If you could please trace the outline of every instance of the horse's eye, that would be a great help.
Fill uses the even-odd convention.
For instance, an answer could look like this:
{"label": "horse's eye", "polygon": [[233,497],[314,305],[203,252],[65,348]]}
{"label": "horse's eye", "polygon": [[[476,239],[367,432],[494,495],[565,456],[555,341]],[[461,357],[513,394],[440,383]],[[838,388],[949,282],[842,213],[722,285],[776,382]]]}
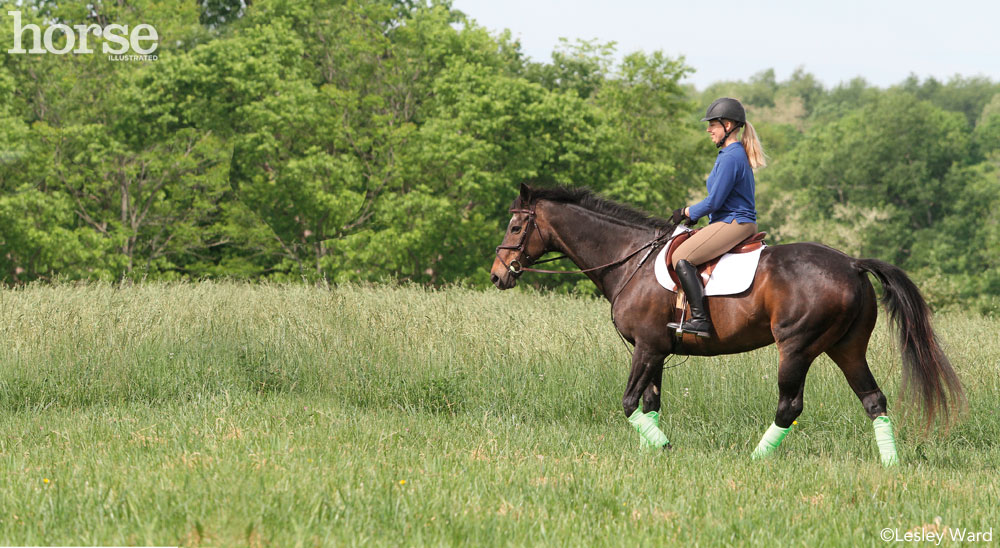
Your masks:
{"label": "horse's eye", "polygon": [[511,228],[510,231],[512,234],[516,234],[520,233],[521,229],[521,227],[519,226],[515,226]]}

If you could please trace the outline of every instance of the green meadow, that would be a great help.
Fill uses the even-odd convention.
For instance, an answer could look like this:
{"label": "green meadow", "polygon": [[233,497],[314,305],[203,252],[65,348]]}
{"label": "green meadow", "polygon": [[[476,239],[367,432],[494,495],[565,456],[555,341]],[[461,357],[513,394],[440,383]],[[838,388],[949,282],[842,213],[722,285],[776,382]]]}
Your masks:
{"label": "green meadow", "polygon": [[630,357],[610,324],[606,301],[531,292],[350,285],[325,289],[305,285],[198,284],[36,285],[0,292],[0,545],[365,546],[862,546],[911,545],[905,535],[944,534],[942,545],[968,545],[952,538],[979,533],[979,545],[1000,540],[1000,493],[996,471],[1000,458],[1000,320],[946,313],[934,317],[938,335],[964,383],[970,405],[961,423],[923,435],[916,416],[897,413],[901,363],[893,334],[880,320],[868,356],[896,418],[900,467],[881,467],[870,422],[836,366],[824,356],[814,364],[807,379],[804,414],[772,459],[752,463],[748,456],[773,418],[777,398],[775,348],[733,356],[671,360],[663,378],[663,429],[676,449],[670,452],[645,452],[623,416],[620,403]]}

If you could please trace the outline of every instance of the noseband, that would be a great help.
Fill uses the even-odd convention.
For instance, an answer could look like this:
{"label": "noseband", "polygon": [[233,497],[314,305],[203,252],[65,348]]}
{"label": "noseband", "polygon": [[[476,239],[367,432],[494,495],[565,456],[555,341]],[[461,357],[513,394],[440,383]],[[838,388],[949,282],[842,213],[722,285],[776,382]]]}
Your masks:
{"label": "noseband", "polygon": [[[496,248],[496,256],[512,275],[516,277],[525,272],[532,272],[552,274],[573,274],[586,273],[622,264],[636,255],[644,249],[649,249],[639,262],[637,269],[643,265],[654,250],[673,239],[669,232],[655,235],[653,239],[620,258],[607,264],[581,270],[567,271],[546,270],[524,267],[519,260],[515,259],[508,264],[500,255],[500,250],[512,250],[520,252],[521,258],[526,262],[531,262],[530,256],[525,249],[532,232],[537,231],[541,238],[541,229],[537,226],[536,219],[535,204],[531,203],[528,208],[511,208],[508,212],[528,214],[528,217],[523,229],[518,243],[514,245],[501,245]],[[541,264],[566,258],[566,255],[535,262],[532,264]]]}
{"label": "noseband", "polygon": [[[500,255],[500,250],[513,250],[519,252],[522,259],[529,263],[530,257],[526,250],[528,240],[533,231],[537,230],[540,236],[541,232],[537,226],[536,221],[535,204],[531,203],[528,209],[520,208],[511,208],[508,212],[515,213],[522,213],[528,215],[527,221],[524,225],[519,241],[514,245],[501,245],[496,247],[496,256],[512,275],[517,276],[521,274],[525,269],[519,260],[515,259],[508,264]],[[560,258],[550,259],[555,261]]]}
{"label": "noseband", "polygon": [[[527,221],[524,225],[519,241],[514,245],[501,245],[496,247],[496,257],[515,278],[526,271],[553,274],[581,274],[621,265],[638,255],[641,251],[646,250],[645,254],[639,259],[638,263],[626,280],[610,298],[611,308],[611,320],[627,349],[628,344],[617,325],[614,314],[617,298],[629,284],[655,250],[669,243],[675,236],[668,232],[661,233],[657,232],[651,240],[612,262],[598,266],[581,270],[569,271],[546,270],[524,267],[519,260],[515,259],[508,264],[500,255],[500,250],[512,250],[520,252],[520,257],[526,262],[530,263],[531,259],[525,249],[532,233],[537,230],[541,238],[541,229],[537,226],[536,219],[535,204],[531,203],[528,208],[511,208],[509,212],[527,214]],[[535,262],[537,264],[563,259],[566,255]]]}

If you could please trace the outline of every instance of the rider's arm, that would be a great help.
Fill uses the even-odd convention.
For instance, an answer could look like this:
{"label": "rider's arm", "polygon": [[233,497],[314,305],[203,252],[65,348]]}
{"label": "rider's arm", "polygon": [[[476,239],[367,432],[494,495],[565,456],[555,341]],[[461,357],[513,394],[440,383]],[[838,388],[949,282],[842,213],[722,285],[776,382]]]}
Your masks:
{"label": "rider's arm", "polygon": [[738,165],[733,158],[723,154],[718,159],[707,181],[709,193],[708,197],[698,203],[688,207],[688,216],[695,221],[718,210],[729,196],[736,182],[737,169]]}

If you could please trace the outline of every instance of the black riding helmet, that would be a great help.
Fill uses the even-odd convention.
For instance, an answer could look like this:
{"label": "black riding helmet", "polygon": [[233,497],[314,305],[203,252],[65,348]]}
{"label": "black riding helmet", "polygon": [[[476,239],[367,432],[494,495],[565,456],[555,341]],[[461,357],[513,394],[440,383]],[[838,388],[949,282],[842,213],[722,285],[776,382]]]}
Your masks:
{"label": "black riding helmet", "polygon": [[733,128],[727,132],[722,140],[716,144],[717,148],[721,148],[732,132],[744,125],[746,121],[745,107],[736,99],[725,97],[716,100],[709,106],[704,117],[701,121],[705,122],[720,119],[727,119],[736,122]]}

